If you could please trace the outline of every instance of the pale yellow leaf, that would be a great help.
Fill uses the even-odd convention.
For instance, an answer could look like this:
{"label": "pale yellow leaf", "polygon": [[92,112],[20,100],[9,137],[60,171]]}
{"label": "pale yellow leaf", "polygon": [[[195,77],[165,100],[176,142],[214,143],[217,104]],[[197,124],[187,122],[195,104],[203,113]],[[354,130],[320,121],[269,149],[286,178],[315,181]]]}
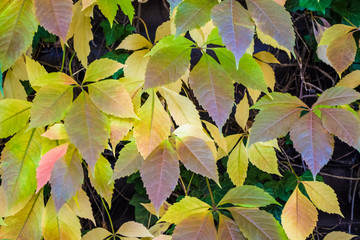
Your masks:
{"label": "pale yellow leaf", "polygon": [[159,41],[162,38],[171,34],[171,24],[170,20],[169,20],[165,22],[160,25],[156,30],[155,39],[155,43]]}
{"label": "pale yellow leaf", "polygon": [[102,79],[104,79],[112,75],[118,71],[120,69],[124,67],[125,66],[121,63],[117,62],[117,61],[106,58],[102,58],[94,61],[90,64],[85,74],[84,78],[83,83],[88,82],[96,82]]}
{"label": "pale yellow leaf", "polygon": [[119,118],[112,116],[109,117],[110,123],[110,132],[111,130],[110,137],[110,142],[114,152],[116,147],[116,146],[129,132],[133,126],[134,122],[134,120],[130,119]]}
{"label": "pale yellow leaf", "polygon": [[248,150],[248,156],[251,163],[261,170],[271,174],[276,174],[280,176],[281,176],[280,171],[279,173],[277,159],[275,151],[273,147],[262,143],[263,142],[258,142],[256,143],[251,145],[249,149]]}
{"label": "pale yellow leaf", "polygon": [[9,69],[6,74],[6,78],[5,76],[3,91],[4,91],[4,98],[8,98],[25,100],[26,102],[27,98],[27,95],[23,86],[12,70]]}
{"label": "pale yellow leaf", "polygon": [[103,228],[97,227],[99,228],[95,228],[86,233],[83,237],[82,240],[102,240],[106,238],[111,235],[113,234],[109,232],[109,231]]}
{"label": "pale yellow leaf", "polygon": [[339,81],[336,85],[337,86],[342,86],[346,87],[355,88],[360,85],[360,70],[355,70],[348,74]]}
{"label": "pale yellow leaf", "polygon": [[329,45],[333,40],[341,36],[345,35],[355,28],[351,26],[343,24],[335,24],[324,31],[322,35],[321,39],[318,45],[319,46],[325,45]]}
{"label": "pale yellow leaf", "polygon": [[116,234],[120,234],[124,236],[131,237],[154,237],[149,231],[146,227],[139,223],[132,221],[131,221],[124,223],[119,229]]}
{"label": "pale yellow leaf", "polygon": [[253,55],[255,57],[263,62],[268,63],[275,63],[280,64],[280,63],[275,56],[271,53],[267,51],[261,51]]}
{"label": "pale yellow leaf", "polygon": [[39,87],[38,80],[39,78],[47,74],[47,72],[43,66],[38,62],[37,62],[26,56],[26,66],[28,78],[31,86],[37,91],[38,91],[40,86]]}
{"label": "pale yellow leaf", "polygon": [[240,140],[240,141],[235,147],[230,154],[228,160],[227,165],[227,169],[229,176],[231,180],[234,184],[236,186],[242,186],[247,176],[248,160],[247,151],[246,153],[246,148],[242,140]]}
{"label": "pale yellow leaf", "polygon": [[46,132],[41,135],[42,136],[47,138],[51,140],[64,140],[69,138],[66,132],[64,124],[60,123],[56,123],[58,124],[55,124],[49,128],[48,128]]}
{"label": "pale yellow leaf", "polygon": [[[171,223],[162,222],[154,225],[149,229],[150,233],[156,237],[158,237],[160,238],[153,238],[156,239],[161,239],[165,240],[167,238],[164,238],[166,235],[161,235],[164,234],[166,230],[170,227]],[[168,237],[171,239],[171,236],[170,236],[166,236]],[[159,236],[165,236],[162,238]]]}
{"label": "pale yellow leaf", "polygon": [[225,137],[225,142],[226,140],[228,150],[231,151],[235,146],[240,139],[243,135],[244,134],[232,134],[234,135],[229,135]]}
{"label": "pale yellow leaf", "polygon": [[352,235],[345,232],[336,231],[332,231],[334,232],[331,232],[325,236],[324,240],[350,240],[357,236],[356,235]]}
{"label": "pale yellow leaf", "polygon": [[247,123],[249,116],[249,107],[247,94],[245,93],[243,98],[239,103],[236,108],[235,119],[236,121],[243,130],[247,130]]}
{"label": "pale yellow leaf", "polygon": [[96,223],[94,218],[93,213],[90,202],[90,200],[85,191],[81,189],[80,189],[76,195],[67,203],[69,206],[74,212],[79,217],[91,220],[94,224]]}
{"label": "pale yellow leaf", "polygon": [[[141,205],[145,207],[149,212],[150,213],[153,215],[157,216],[156,210],[153,204],[153,203],[149,202],[151,203],[141,203]],[[162,217],[171,205],[171,204],[166,201],[164,201],[160,208],[159,213],[159,217]]]}
{"label": "pale yellow leaf", "polygon": [[127,77],[133,77],[138,79],[143,80],[145,79],[145,75],[146,67],[148,63],[150,56],[145,56],[149,51],[149,49],[145,49],[143,50],[137,51],[131,54],[127,59],[125,63],[126,67],[124,69],[124,76]]}
{"label": "pale yellow leaf", "polygon": [[257,60],[256,61],[260,67],[264,75],[264,78],[267,86],[273,91],[274,91],[275,83],[276,83],[275,74],[274,70],[267,64]]}
{"label": "pale yellow leaf", "polygon": [[152,46],[151,42],[150,42],[144,37],[139,34],[131,34],[124,39],[116,49],[123,49],[135,51],[143,48],[148,48],[149,50]]}
{"label": "pale yellow leaf", "polygon": [[315,207],[308,199],[308,198],[301,193],[297,186],[296,188],[286,203],[281,216],[281,221],[284,229],[288,237],[292,240],[303,240],[307,238],[311,234],[315,227],[318,219],[318,213]]}
{"label": "pale yellow leaf", "polygon": [[18,79],[23,80],[28,80],[28,76],[26,66],[25,60],[25,56],[24,55],[20,57],[11,68],[12,69],[14,74]]}

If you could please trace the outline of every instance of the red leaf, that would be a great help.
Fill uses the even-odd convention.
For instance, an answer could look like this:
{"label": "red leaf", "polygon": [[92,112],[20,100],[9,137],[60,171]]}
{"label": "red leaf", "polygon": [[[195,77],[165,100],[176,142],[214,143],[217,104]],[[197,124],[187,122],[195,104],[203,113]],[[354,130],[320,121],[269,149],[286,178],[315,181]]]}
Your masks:
{"label": "red leaf", "polygon": [[290,136],[294,144],[296,150],[301,153],[303,159],[315,177],[320,170],[328,161],[331,156],[333,151],[334,141],[333,137],[330,134],[323,126],[320,119],[314,112],[311,111],[308,113],[293,124],[290,130]]}
{"label": "red leaf", "polygon": [[37,167],[37,172],[36,176],[37,180],[37,192],[48,182],[51,176],[51,172],[56,161],[62,157],[64,157],[67,151],[69,144],[70,143],[65,143],[63,144],[58,146],[50,150],[42,156],[41,160],[40,161],[38,169]]}

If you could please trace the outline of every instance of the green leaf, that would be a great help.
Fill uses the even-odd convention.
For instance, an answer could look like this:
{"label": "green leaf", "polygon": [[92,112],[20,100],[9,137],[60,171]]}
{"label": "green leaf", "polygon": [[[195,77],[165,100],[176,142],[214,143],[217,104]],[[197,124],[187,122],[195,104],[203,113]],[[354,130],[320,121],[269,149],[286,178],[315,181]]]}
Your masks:
{"label": "green leaf", "polygon": [[356,100],[360,99],[360,93],[348,87],[337,86],[328,89],[323,92],[315,103],[314,103],[312,108],[313,108],[318,105],[324,105],[337,106],[347,104],[349,104],[356,101]]}
{"label": "green leaf", "polygon": [[325,9],[331,5],[332,0],[300,0],[299,5],[302,7],[306,8],[311,11],[320,11],[325,14]]}
{"label": "green leaf", "polygon": [[148,195],[151,201],[154,206],[157,213],[158,213],[160,208],[163,203],[170,195],[175,188],[177,184],[180,175],[179,164],[177,157],[176,152],[171,145],[167,139],[159,145],[159,146],[155,148],[145,160],[142,164],[140,171],[141,177],[145,187]]}
{"label": "green leaf", "polygon": [[31,102],[26,101],[18,99],[4,99],[0,101],[0,138],[5,138],[10,136],[17,132],[24,127],[27,123],[29,119],[30,115]]}
{"label": "green leaf", "polygon": [[196,240],[215,240],[217,234],[213,218],[211,212],[201,212],[192,215],[184,220],[177,224],[174,231],[172,235],[172,239],[175,240],[191,239]]}
{"label": "green leaf", "polygon": [[208,111],[210,115],[217,125],[218,127],[222,127],[225,123],[232,109],[234,98],[234,89],[232,81],[230,77],[221,65],[216,62],[211,56],[204,54],[200,60],[195,66],[191,72],[189,81],[190,85],[193,90],[196,97],[200,104]]}
{"label": "green leaf", "polygon": [[178,36],[183,33],[189,30],[200,27],[210,20],[211,9],[218,3],[217,0],[183,0],[178,6],[175,18],[176,34]]}
{"label": "green leaf", "polygon": [[33,9],[33,1],[15,0],[13,1],[7,1],[6,5],[3,0],[1,3],[2,6],[0,10],[0,61],[2,66],[1,70],[4,71],[13,65],[16,61],[31,45],[34,33],[36,32],[38,25]]}
{"label": "green leaf", "polygon": [[61,209],[63,205],[73,197],[80,189],[82,185],[84,177],[81,162],[81,157],[79,154],[77,149],[71,145],[70,145],[65,157],[58,159],[55,163],[51,172],[51,176],[49,181],[51,186],[51,193],[54,200],[55,207],[57,212]]}
{"label": "green leaf", "polygon": [[191,48],[187,45],[178,45],[162,48],[157,51],[150,57],[149,62],[146,69],[145,80],[145,84],[144,89],[165,85],[174,82],[184,75],[189,65],[190,59]]}
{"label": "green leaf", "polygon": [[32,196],[32,197],[22,210],[21,210],[14,215],[5,218],[6,226],[1,226],[0,233],[0,239],[28,239],[30,238],[36,240],[42,240],[41,222],[42,216],[44,210],[44,206],[43,193],[41,192]]}
{"label": "green leaf", "polygon": [[4,97],[3,84],[3,79],[2,66],[0,62],[0,91],[2,95],[2,97]]}
{"label": "green leaf", "polygon": [[77,240],[81,240],[81,227],[80,222],[78,218],[70,207],[66,204],[57,212],[55,206],[52,196],[47,203],[43,216],[42,221],[42,231],[45,239],[48,240],[68,239]]}
{"label": "green leaf", "polygon": [[271,239],[275,240],[282,239],[287,239],[285,232],[281,226],[270,213],[266,213],[268,212],[254,208],[242,208],[232,207],[227,209],[231,212],[231,214],[243,235],[248,239]]}
{"label": "green leaf", "polygon": [[271,204],[276,204],[280,205],[272,196],[260,188],[253,186],[246,185],[234,188],[233,188],[228,191],[219,203],[218,205],[227,204],[225,203],[230,203],[234,205],[238,205],[242,207],[264,207]]}
{"label": "green leaf", "polygon": [[218,27],[221,38],[227,49],[233,53],[237,64],[250,45],[252,43],[255,29],[254,23],[253,23],[247,10],[243,8],[241,4],[235,0],[226,0],[213,7],[211,14],[214,24]]}
{"label": "green leaf", "polygon": [[90,82],[97,82],[98,80],[105,79],[105,78],[110,76],[117,72],[118,70],[124,67],[124,65],[123,64],[113,60],[106,58],[102,58],[104,59],[100,59],[96,60],[90,64],[85,74],[84,78],[83,83]]}
{"label": "green leaf", "polygon": [[135,115],[133,104],[131,100],[131,97],[125,88],[122,83],[117,80],[105,80],[88,85],[89,93],[90,98],[95,105],[101,110],[105,113],[113,115],[117,117],[126,118],[137,118],[136,113]]}
{"label": "green leaf", "polygon": [[295,148],[299,153],[315,177],[320,170],[329,160],[332,154],[334,145],[334,138],[327,131],[323,126],[318,116],[313,112],[309,112],[291,125],[290,136]]}
{"label": "green leaf", "polygon": [[29,127],[32,128],[41,126],[45,126],[61,120],[69,109],[71,105],[73,97],[72,87],[64,85],[57,84],[47,85],[43,87],[38,91],[34,100],[33,105],[30,112],[31,117],[31,121]]}
{"label": "green leaf", "polygon": [[181,201],[174,204],[167,210],[163,216],[159,221],[163,221],[171,223],[178,224],[185,219],[196,213],[208,212],[211,207],[211,206],[195,197],[185,196]]}
{"label": "green leaf", "polygon": [[73,103],[65,118],[65,128],[71,141],[79,150],[81,154],[87,162],[92,170],[96,163],[96,162],[107,143],[110,134],[110,130],[108,118],[101,112],[98,109],[91,101],[87,93],[82,92]]}
{"label": "green leaf", "polygon": [[92,185],[100,196],[104,198],[108,204],[111,209],[111,203],[113,192],[114,187],[113,172],[111,165],[107,159],[101,155],[96,164],[93,172],[89,170],[89,178]]}
{"label": "green leaf", "polygon": [[[285,8],[274,1],[262,0],[247,0],[246,3],[251,16],[255,23],[257,30],[257,34],[259,38],[263,43],[271,45],[273,40],[282,47],[286,48],[292,53],[295,42],[295,36],[293,28],[290,14],[285,9]],[[268,39],[272,39],[272,41]]]}
{"label": "green leaf", "polygon": [[121,149],[119,157],[117,160],[115,164],[113,178],[114,180],[119,178],[128,176],[136,172],[140,169],[141,166],[143,161],[144,161],[142,156],[140,154],[135,143],[135,141],[131,141],[130,143],[126,144],[122,150]]}
{"label": "green leaf", "polygon": [[128,16],[128,17],[130,21],[131,24],[133,19],[134,18],[135,12],[135,10],[132,4],[132,1],[130,0],[118,0],[118,2],[123,13]]}
{"label": "green leaf", "polygon": [[24,128],[19,132],[6,143],[1,156],[1,166],[3,171],[2,178],[2,185],[4,188],[9,209],[17,204],[27,200],[35,191],[37,186],[36,177],[36,168],[41,158],[41,145],[42,141],[41,136],[43,129],[32,129],[28,131]]}

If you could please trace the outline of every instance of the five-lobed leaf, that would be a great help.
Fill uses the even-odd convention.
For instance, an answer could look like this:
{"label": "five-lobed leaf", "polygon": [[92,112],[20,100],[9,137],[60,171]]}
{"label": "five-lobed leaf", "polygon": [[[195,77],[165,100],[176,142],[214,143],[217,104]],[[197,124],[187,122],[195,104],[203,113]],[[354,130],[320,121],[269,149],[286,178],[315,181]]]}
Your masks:
{"label": "five-lobed leaf", "polygon": [[308,199],[308,198],[301,193],[298,187],[296,188],[285,205],[281,217],[282,224],[285,231],[288,237],[292,240],[302,240],[307,238],[311,233],[315,227],[318,219],[318,213],[315,207]]}
{"label": "five-lobed leaf", "polygon": [[173,148],[168,140],[165,140],[151,152],[142,164],[140,171],[141,177],[145,187],[148,195],[155,208],[156,212],[159,212],[159,210],[164,201],[167,199],[175,188],[177,184],[178,179],[180,175],[179,165],[176,152]]}

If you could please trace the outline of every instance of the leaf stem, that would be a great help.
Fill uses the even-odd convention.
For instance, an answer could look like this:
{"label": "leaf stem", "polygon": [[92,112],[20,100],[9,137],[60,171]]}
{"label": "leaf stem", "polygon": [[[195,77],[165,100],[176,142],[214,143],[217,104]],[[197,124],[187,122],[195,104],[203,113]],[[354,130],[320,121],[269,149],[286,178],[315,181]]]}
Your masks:
{"label": "leaf stem", "polygon": [[76,53],[75,50],[74,52],[70,59],[69,64],[69,69],[70,75],[73,79],[74,77],[72,71],[72,61]]}
{"label": "leaf stem", "polygon": [[181,185],[185,194],[186,197],[187,195],[187,190],[183,181],[183,180],[181,176],[179,177],[181,184]]}
{"label": "leaf stem", "polygon": [[63,54],[62,59],[62,63],[60,71],[61,73],[63,71],[65,62],[66,49],[66,45],[64,43]]}
{"label": "leaf stem", "polygon": [[208,178],[206,176],[206,180],[207,186],[208,187],[211,199],[213,208],[215,208],[216,207],[214,199],[210,185]]}
{"label": "leaf stem", "polygon": [[147,27],[144,21],[139,17],[135,16],[134,18],[138,18],[142,23],[144,27],[147,37],[148,41],[151,43],[152,43],[150,39]]}
{"label": "leaf stem", "polygon": [[110,224],[113,236],[113,239],[116,240],[116,237],[113,224],[112,221],[109,211],[102,197],[100,197],[101,200],[107,214]]}
{"label": "leaf stem", "polygon": [[191,183],[193,179],[194,175],[194,173],[192,173],[192,175],[188,184],[188,186],[186,190],[186,196],[188,194],[190,189]]}

